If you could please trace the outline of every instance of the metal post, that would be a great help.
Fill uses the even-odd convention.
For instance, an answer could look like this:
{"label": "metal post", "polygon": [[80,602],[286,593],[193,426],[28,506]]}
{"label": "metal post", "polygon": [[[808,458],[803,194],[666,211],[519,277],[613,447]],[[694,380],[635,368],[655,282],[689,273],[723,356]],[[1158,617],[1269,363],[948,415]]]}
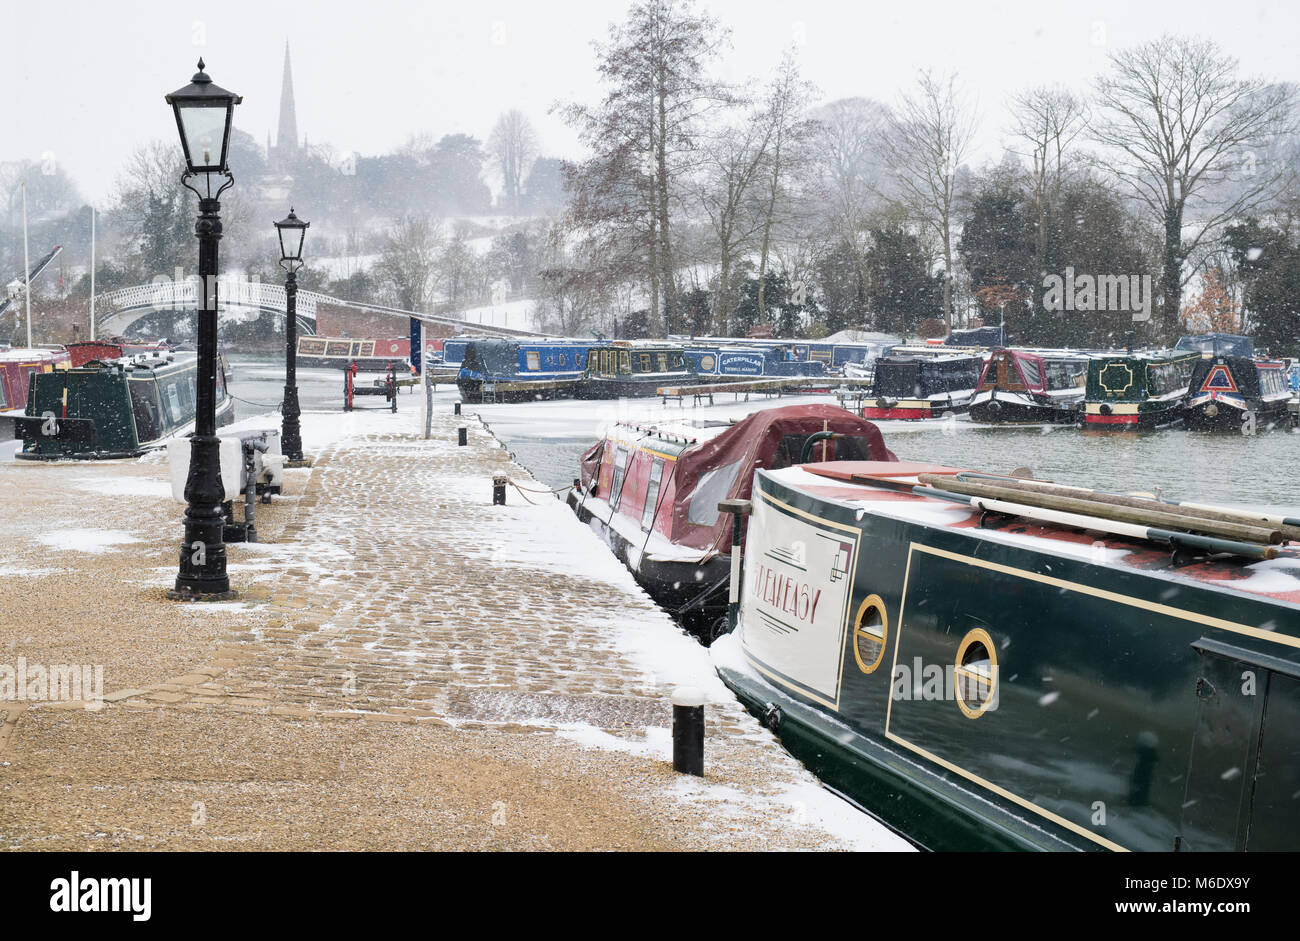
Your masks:
{"label": "metal post", "polygon": [[729,499],[719,502],[718,509],[722,512],[732,514],[733,527],[730,562],[729,595],[727,618],[728,632],[734,631],[738,622],[739,599],[742,581],[742,561],[743,519],[751,510],[751,500]]}
{"label": "metal post", "polygon": [[457,416],[462,415],[462,403],[458,401],[454,403],[453,410],[453,414]]}
{"label": "metal post", "polygon": [[507,478],[504,476],[494,476],[493,481],[493,505],[500,505],[504,506],[506,503],[506,490]]}
{"label": "metal post", "polygon": [[467,429],[464,425],[458,428],[458,446],[467,446]]}
{"label": "metal post", "polygon": [[282,413],[282,426],[281,441],[283,454],[288,461],[298,462],[303,460],[298,389],[296,382],[296,349],[297,339],[296,316],[296,271],[290,268],[286,280],[286,325],[285,330],[286,354],[286,375]]}
{"label": "metal post", "polygon": [[90,340],[95,341],[97,332],[95,314],[95,259],[96,255],[95,244],[95,209],[91,205],[91,251],[90,274],[90,295],[89,324]]}
{"label": "metal post", "polygon": [[195,430],[191,438],[191,459],[184,493],[187,505],[184,521],[184,536],[175,588],[167,594],[173,599],[198,600],[232,598],[236,593],[231,591],[226,568],[226,549],[223,541],[222,486],[215,412],[218,300],[217,293],[218,247],[222,232],[219,200],[202,196],[195,231],[199,241],[199,276],[202,294],[198,314],[198,365]]}
{"label": "metal post", "polygon": [[27,214],[26,184],[24,179],[21,184],[22,190],[24,265],[24,292],[26,312],[26,348],[32,348],[31,312],[30,307],[30,265],[28,249]]}
{"label": "metal post", "polygon": [[673,714],[673,765],[676,772],[700,776],[704,776],[704,695],[700,690],[692,687],[679,687],[672,694]]}
{"label": "metal post", "polygon": [[426,337],[427,324],[420,320],[419,325],[420,357],[420,366],[421,378],[425,399],[424,426],[424,437],[427,441],[431,436],[431,427],[433,396],[433,388],[430,382],[428,355],[428,343]]}

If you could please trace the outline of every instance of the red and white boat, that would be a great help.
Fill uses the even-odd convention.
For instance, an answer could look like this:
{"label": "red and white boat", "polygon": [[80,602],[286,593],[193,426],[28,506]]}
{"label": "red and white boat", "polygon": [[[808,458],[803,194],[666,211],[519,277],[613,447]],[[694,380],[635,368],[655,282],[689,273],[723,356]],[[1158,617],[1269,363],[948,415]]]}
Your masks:
{"label": "red and white boat", "polygon": [[582,456],[580,476],[566,498],[578,517],[598,531],[652,597],[694,631],[710,639],[725,629],[725,611],[731,574],[732,518],[718,509],[721,500],[749,498],[755,469],[773,470],[815,460],[896,461],[874,424],[838,407],[817,404],[764,409],[739,422],[708,422],[650,425],[618,423]]}
{"label": "red and white boat", "polygon": [[32,373],[50,372],[58,368],[67,369],[71,365],[69,352],[61,347],[49,348],[18,348],[0,349],[0,440],[7,440],[13,437],[13,418],[24,414]]}

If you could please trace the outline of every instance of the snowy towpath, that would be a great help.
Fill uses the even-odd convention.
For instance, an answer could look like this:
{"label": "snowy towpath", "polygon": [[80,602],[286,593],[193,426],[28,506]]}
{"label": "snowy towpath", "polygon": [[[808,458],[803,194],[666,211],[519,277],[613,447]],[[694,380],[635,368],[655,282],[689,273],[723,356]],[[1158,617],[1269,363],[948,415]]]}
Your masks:
{"label": "snowy towpath", "polygon": [[[103,710],[28,708],[9,738],[0,780],[7,784],[0,845],[61,848],[88,839],[80,806],[97,807],[95,832],[115,845],[159,846],[228,844],[253,848],[349,848],[906,849],[906,844],[826,791],[736,701],[714,675],[707,653],[654,606],[598,539],[550,494],[510,491],[506,508],[491,506],[491,477],[503,473],[527,489],[542,490],[474,419],[468,417],[470,447],[455,446],[457,418],[438,416],[431,441],[412,434],[413,413],[304,415],[304,439],[317,460],[311,471],[291,471],[286,519],[268,518],[268,543],[230,548],[232,582],[246,599],[237,605],[193,606],[183,618],[208,633],[182,675],[115,689],[110,668]],[[705,779],[680,777],[671,771],[668,695],[683,682],[701,687],[709,697]],[[144,462],[131,467],[132,484],[116,488],[122,500],[154,500],[142,479],[164,476],[165,466]],[[196,801],[206,808],[204,828],[182,825]],[[167,580],[156,558],[140,575]],[[88,498],[107,489],[81,485]]]}

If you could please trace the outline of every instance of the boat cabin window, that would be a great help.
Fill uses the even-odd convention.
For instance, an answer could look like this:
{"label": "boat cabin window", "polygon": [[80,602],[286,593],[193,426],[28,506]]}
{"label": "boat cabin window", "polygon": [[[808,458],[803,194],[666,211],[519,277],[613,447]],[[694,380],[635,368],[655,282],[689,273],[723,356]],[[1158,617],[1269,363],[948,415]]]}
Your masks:
{"label": "boat cabin window", "polygon": [[967,717],[976,718],[997,705],[997,665],[993,642],[987,631],[977,628],[969,632],[962,640],[956,657],[954,683],[958,706]]}
{"label": "boat cabin window", "polygon": [[1186,390],[1190,377],[1190,366],[1184,363],[1149,364],[1147,371],[1148,377],[1147,388],[1150,395],[1158,396],[1180,391]]}
{"label": "boat cabin window", "polygon": [[639,353],[640,367],[640,371],[647,373],[653,371],[652,356],[650,353]]}
{"label": "boat cabin window", "polygon": [[619,373],[624,374],[631,374],[630,355],[627,351],[621,351],[618,355],[619,359],[618,366]]}
{"label": "boat cabin window", "polygon": [[1046,361],[1047,388],[1054,390],[1082,388],[1086,385],[1087,371],[1086,363],[1081,361]]}
{"label": "boat cabin window", "polygon": [[617,510],[621,500],[622,489],[624,484],[629,453],[629,449],[620,445],[616,451],[614,469],[609,498],[611,510]]}
{"label": "boat cabin window", "polygon": [[162,436],[164,423],[156,382],[152,379],[128,379],[127,384],[130,392],[136,427],[137,441],[142,443],[156,440]]}
{"label": "boat cabin window", "polygon": [[525,353],[526,359],[526,369],[533,371],[537,371],[540,369],[539,354],[537,351],[529,351]]}
{"label": "boat cabin window", "polygon": [[698,525],[712,526],[717,523],[719,516],[718,503],[728,497],[742,465],[746,463],[743,459],[712,470],[703,475],[697,483],[688,506],[688,520]]}
{"label": "boat cabin window", "polygon": [[657,511],[663,471],[664,460],[656,458],[652,462],[641,523],[642,530],[647,532],[652,528]]}
{"label": "boat cabin window", "polygon": [[1040,363],[1026,357],[1018,359],[1018,365],[1022,376],[1027,387],[1033,389],[1039,389],[1043,384],[1043,376]]}

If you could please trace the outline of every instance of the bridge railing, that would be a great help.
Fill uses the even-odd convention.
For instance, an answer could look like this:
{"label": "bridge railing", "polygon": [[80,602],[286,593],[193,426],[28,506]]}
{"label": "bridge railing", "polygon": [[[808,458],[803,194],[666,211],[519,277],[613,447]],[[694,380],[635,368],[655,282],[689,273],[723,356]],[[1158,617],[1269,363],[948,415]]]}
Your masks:
{"label": "bridge railing", "polygon": [[[184,310],[196,308],[199,300],[199,282],[196,278],[182,281],[169,280],[117,289],[99,294],[97,303],[116,311],[122,312],[144,308],[158,310]],[[286,308],[286,294],[283,285],[274,284],[240,278],[219,278],[218,283],[218,309],[234,307],[283,312]],[[313,292],[300,291],[297,300],[298,317],[315,320],[318,295]]]}
{"label": "bridge railing", "polygon": [[[117,289],[97,295],[97,303],[106,311],[98,320],[106,326],[118,323],[126,314],[149,310],[194,310],[198,304],[198,278],[186,280],[169,280]],[[340,299],[313,291],[299,290],[297,296],[297,314],[300,320],[314,322],[317,317],[317,305],[322,303],[368,312],[456,327],[471,333],[505,336],[540,337],[547,335],[528,330],[478,323],[451,316],[409,311],[388,306]],[[283,313],[286,309],[286,297],[283,285],[232,277],[218,279],[218,309],[238,308]]]}

